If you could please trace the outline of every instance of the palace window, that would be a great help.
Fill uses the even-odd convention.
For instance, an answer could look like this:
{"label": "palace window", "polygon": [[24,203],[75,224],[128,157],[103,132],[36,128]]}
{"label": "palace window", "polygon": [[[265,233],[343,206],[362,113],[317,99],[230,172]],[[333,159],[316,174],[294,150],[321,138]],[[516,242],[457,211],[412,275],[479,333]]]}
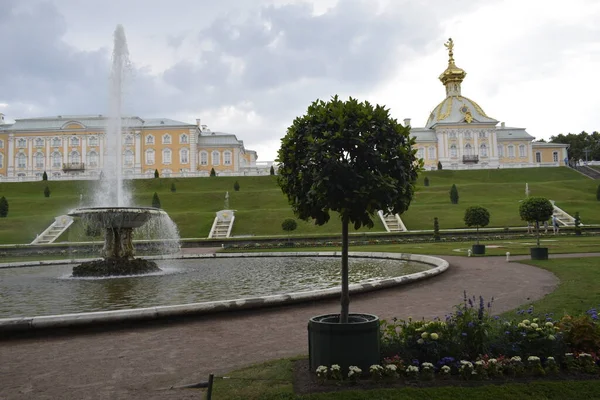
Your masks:
{"label": "palace window", "polygon": [[146,150],[145,155],[145,161],[146,165],[153,165],[155,162],[155,151],[152,149],[148,149],[150,150]]}
{"label": "palace window", "polygon": [[213,151],[212,154],[212,165],[218,166],[219,164],[220,166],[220,153],[217,151]]}
{"label": "palace window", "polygon": [[151,145],[155,144],[154,143],[154,137],[153,135],[150,135],[146,136],[146,144]]}
{"label": "palace window", "polygon": [[27,159],[25,154],[23,153],[19,153],[17,156],[17,167],[20,168],[26,168],[27,164]]}
{"label": "palace window", "polygon": [[424,149],[421,147],[419,147],[417,151],[417,158],[422,159],[424,158]]}
{"label": "palace window", "polygon": [[485,144],[481,144],[480,147],[480,156],[482,157],[486,157],[488,156],[488,152],[487,145]]}
{"label": "palace window", "polygon": [[52,146],[55,147],[60,147],[62,143],[62,142],[61,138],[57,137],[54,137],[52,140]]}
{"label": "palace window", "polygon": [[457,149],[456,145],[452,144],[450,147],[450,155],[452,158],[456,158],[457,156]]}
{"label": "palace window", "polygon": [[165,164],[171,164],[172,160],[172,153],[170,149],[163,149],[162,154],[162,163]]}
{"label": "palace window", "polygon": [[466,144],[464,150],[464,154],[468,156],[472,155],[472,146],[470,144]]}
{"label": "palace window", "polygon": [[535,155],[536,162],[539,163],[541,162],[541,154],[540,152],[536,152]]}
{"label": "palace window", "polygon": [[515,157],[514,145],[510,145],[506,148],[508,148],[508,157],[513,158]]}
{"label": "palace window", "polygon": [[231,165],[232,163],[232,154],[230,151],[226,151],[223,153],[223,157],[224,165]]}
{"label": "palace window", "polygon": [[35,155],[35,164],[36,168],[43,168],[44,166],[44,154],[40,152],[37,152]]}
{"label": "palace window", "polygon": [[35,141],[35,146],[38,147],[43,147],[44,143],[44,139],[40,138],[36,138]]}
{"label": "palace window", "polygon": [[79,138],[77,137],[71,137],[70,140],[70,145],[73,146],[79,146]]}
{"label": "palace window", "polygon": [[435,147],[432,146],[428,148],[428,157],[430,160],[434,160],[436,158],[436,154]]}
{"label": "palace window", "polygon": [[486,138],[487,136],[487,132],[483,131],[481,131],[478,133],[478,137],[481,139]]}
{"label": "palace window", "polygon": [[523,158],[526,157],[526,153],[525,149],[526,149],[525,145],[521,144],[520,146],[519,144],[519,157]]}
{"label": "palace window", "polygon": [[25,147],[26,147],[27,143],[26,139],[22,138],[19,138],[17,142],[17,146],[22,148]]}
{"label": "palace window", "polygon": [[554,151],[556,152],[553,152],[553,162],[557,162],[559,161],[558,158],[558,152]]}
{"label": "palace window", "polygon": [[464,134],[464,138],[469,139],[473,138],[472,137],[472,135],[470,131],[465,131]]}
{"label": "palace window", "polygon": [[180,137],[180,143],[183,144],[188,144],[189,141],[188,136],[189,135],[183,134]]}
{"label": "palace window", "polygon": [[87,156],[88,164],[91,167],[97,167],[98,165],[98,153],[95,151],[90,151]]}
{"label": "palace window", "polygon": [[0,140],[0,149],[3,148],[4,148],[4,141],[2,140]]}
{"label": "palace window", "polygon": [[181,149],[180,152],[179,157],[180,155],[180,162],[181,164],[185,164],[189,163],[189,153],[188,149]]}
{"label": "palace window", "polygon": [[454,139],[457,137],[456,131],[455,133],[454,131],[449,133],[449,138]]}
{"label": "palace window", "polygon": [[498,157],[503,157],[504,152],[503,151],[503,145],[500,145],[500,143],[497,147]]}
{"label": "palace window", "polygon": [[95,136],[91,136],[90,138],[89,136],[88,142],[90,146],[98,146],[98,138]]}
{"label": "palace window", "polygon": [[167,134],[164,134],[162,138],[162,144],[171,144],[171,135]]}
{"label": "palace window", "polygon": [[52,153],[52,166],[56,168],[60,168],[62,163],[62,156],[60,152],[58,152],[56,151]]}
{"label": "palace window", "polygon": [[125,166],[133,166],[134,162],[134,153],[130,150],[126,150],[124,154],[124,160]]}
{"label": "palace window", "polygon": [[200,154],[200,165],[208,165],[208,153],[205,151],[201,151]]}
{"label": "palace window", "polygon": [[69,155],[69,162],[72,164],[77,164],[81,163],[81,157],[79,152],[77,151],[72,151]]}
{"label": "palace window", "polygon": [[0,168],[3,168],[4,164],[4,158],[3,154],[0,154]]}
{"label": "palace window", "polygon": [[125,145],[133,145],[133,136],[131,135],[127,135],[125,138]]}

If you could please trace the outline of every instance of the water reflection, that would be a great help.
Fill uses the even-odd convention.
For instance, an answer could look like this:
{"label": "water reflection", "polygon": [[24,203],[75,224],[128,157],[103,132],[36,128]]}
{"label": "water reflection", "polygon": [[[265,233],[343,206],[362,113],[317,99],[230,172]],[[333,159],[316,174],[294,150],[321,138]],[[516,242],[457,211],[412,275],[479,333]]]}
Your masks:
{"label": "water reflection", "polygon": [[[48,266],[5,269],[0,269],[0,318],[24,316],[60,314],[136,308],[242,298],[337,287],[340,281],[340,258],[292,257],[276,257],[262,258],[249,258],[174,260],[159,262],[159,266],[166,272],[162,275],[141,276],[104,279],[75,279],[69,278],[73,265]],[[350,284],[370,279],[379,279],[403,275],[428,269],[430,265],[394,260],[360,259],[350,258]]]}

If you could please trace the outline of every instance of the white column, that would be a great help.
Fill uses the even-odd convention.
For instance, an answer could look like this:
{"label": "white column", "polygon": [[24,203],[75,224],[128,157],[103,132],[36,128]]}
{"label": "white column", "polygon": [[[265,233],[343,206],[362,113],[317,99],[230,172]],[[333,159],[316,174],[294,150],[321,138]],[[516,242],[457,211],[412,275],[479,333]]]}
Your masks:
{"label": "white column", "polygon": [[135,131],[134,136],[135,151],[134,149],[135,155],[134,174],[141,174],[142,172],[142,164],[141,166],[142,159],[141,136],[141,132],[139,131]]}
{"label": "white column", "polygon": [[82,136],[81,139],[81,153],[82,151],[81,157],[81,161],[86,169],[86,172],[88,167],[86,167],[87,159],[87,136]]}
{"label": "white column", "polygon": [[27,170],[28,171],[27,175],[32,176],[34,176],[33,154],[33,147],[34,141],[32,137],[28,137],[27,140],[28,159]]}
{"label": "white column", "polygon": [[100,170],[104,169],[103,168],[104,160],[104,142],[106,134],[104,133],[98,135],[99,145],[98,168]]}
{"label": "white column", "polygon": [[197,174],[197,159],[198,155],[197,146],[198,128],[189,129],[189,157],[190,173]]}
{"label": "white column", "polygon": [[51,148],[50,146],[51,142],[51,138],[46,137],[45,140],[45,158],[46,160],[45,165],[45,169],[50,178],[51,173],[50,171],[52,166],[51,161]]}
{"label": "white column", "polygon": [[68,162],[68,137],[63,136],[63,164],[67,164]]}
{"label": "white column", "polygon": [[479,145],[478,141],[479,137],[479,131],[476,132],[472,131],[474,147],[474,155],[478,155],[479,157]]}
{"label": "white column", "polygon": [[461,132],[457,129],[456,128],[456,133],[458,136],[458,141],[459,145],[457,150],[458,152],[457,156],[458,156],[459,163],[461,163],[462,155],[464,154],[463,149],[463,132]]}
{"label": "white column", "polygon": [[9,134],[8,143],[8,150],[7,171],[7,177],[10,176],[14,176],[14,159],[15,155],[14,148],[15,144],[14,135],[13,133]]}

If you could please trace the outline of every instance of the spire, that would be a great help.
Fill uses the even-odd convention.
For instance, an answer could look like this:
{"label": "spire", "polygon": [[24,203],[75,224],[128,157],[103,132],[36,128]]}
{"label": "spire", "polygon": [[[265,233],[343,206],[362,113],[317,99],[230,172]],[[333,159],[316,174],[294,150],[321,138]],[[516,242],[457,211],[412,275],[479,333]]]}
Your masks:
{"label": "spire", "polygon": [[446,93],[447,97],[454,96],[461,96],[461,83],[466,76],[466,72],[460,68],[455,65],[453,49],[454,45],[452,38],[449,38],[447,42],[443,45],[448,49],[449,58],[448,62],[448,66],[444,72],[439,76],[439,78],[446,88]]}

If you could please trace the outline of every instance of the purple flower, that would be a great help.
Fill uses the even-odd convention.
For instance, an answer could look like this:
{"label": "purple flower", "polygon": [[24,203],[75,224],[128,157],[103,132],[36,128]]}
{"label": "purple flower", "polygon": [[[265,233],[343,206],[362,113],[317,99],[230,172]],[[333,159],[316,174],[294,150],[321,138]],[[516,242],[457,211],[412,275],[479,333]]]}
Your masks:
{"label": "purple flower", "polygon": [[471,328],[475,325],[474,324],[473,322],[469,322],[468,325],[469,328]]}
{"label": "purple flower", "polygon": [[463,336],[467,336],[467,333],[466,332],[462,332],[461,335]]}

